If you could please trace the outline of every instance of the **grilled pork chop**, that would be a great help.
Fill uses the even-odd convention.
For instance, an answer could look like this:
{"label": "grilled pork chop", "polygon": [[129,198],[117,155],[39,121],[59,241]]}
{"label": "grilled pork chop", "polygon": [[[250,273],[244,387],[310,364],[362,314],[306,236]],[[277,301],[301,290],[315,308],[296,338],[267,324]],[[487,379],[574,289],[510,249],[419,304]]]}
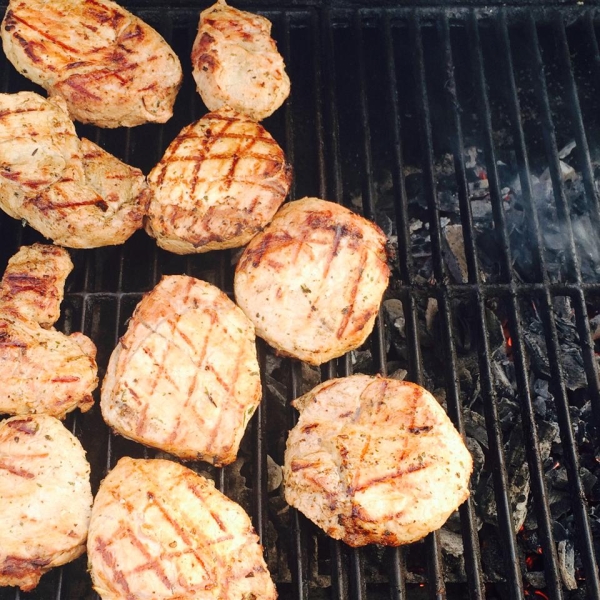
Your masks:
{"label": "grilled pork chop", "polygon": [[4,50],[8,58],[19,72],[46,89],[50,95],[64,98],[72,119],[104,127],[134,126],[147,122],[165,122],[171,117],[174,101],[182,79],[181,65],[176,55],[161,36],[152,28],[117,4],[108,0],[11,0],[3,21],[1,31]]}
{"label": "grilled pork chop", "polygon": [[104,420],[123,436],[187,459],[201,459],[219,466],[231,463],[235,459],[245,427],[261,399],[261,387],[253,327],[238,307],[222,292],[208,283],[186,276],[166,276],[138,305],[129,323],[128,329],[111,356],[102,388],[101,407]]}
{"label": "grilled pork chop", "polygon": [[292,173],[278,144],[263,127],[231,109],[222,108],[185,127],[170,145],[162,159],[147,177],[153,194],[146,228],[149,234],[156,238],[160,247],[179,254],[184,254],[243,246],[269,222],[287,195],[291,181]]}
{"label": "grilled pork chop", "polygon": [[287,502],[299,510],[331,536],[354,547],[374,543],[394,546],[414,542],[442,526],[449,516],[469,495],[469,480],[472,469],[472,459],[462,439],[435,398],[418,385],[385,378],[356,375],[324,382],[292,403],[300,412],[299,420],[288,436],[284,468],[285,495]]}
{"label": "grilled pork chop", "polygon": [[24,219],[35,229],[58,244],[76,248],[89,248],[122,243],[142,226],[149,199],[149,191],[142,172],[125,164],[86,139],[79,140],[74,127],[66,112],[64,101],[58,98],[45,99],[30,91],[14,94],[0,94],[0,207],[14,218]]}
{"label": "grilled pork chop", "polygon": [[213,482],[174,462],[163,460],[136,460],[126,457],[121,459],[101,484],[93,506],[88,542],[88,559],[94,588],[104,600],[212,599],[219,600],[274,600],[277,595],[262,554],[261,546],[248,516],[240,506],[215,489]]}
{"label": "grilled pork chop", "polygon": [[290,81],[285,69],[284,61],[271,37],[271,22],[264,17],[232,8],[223,0],[219,0],[201,13],[197,36],[192,51],[193,76],[202,99],[209,110],[214,110],[227,105],[257,121],[266,118],[279,108],[290,93]]}
{"label": "grilled pork chop", "polygon": [[66,278],[73,266],[67,251],[55,246],[36,244],[22,249],[10,259],[0,285],[0,389],[0,413],[16,414],[45,413],[61,418],[78,406],[83,413],[93,405],[92,393],[97,385],[96,348],[91,340],[79,332],[67,336],[51,327],[58,318]]}
{"label": "grilled pork chop", "polygon": [[41,576],[52,568],[74,560],[84,552],[92,503],[90,480],[90,468],[80,442],[56,418],[46,415],[32,415],[25,417],[13,417],[0,423],[0,512],[2,519],[0,530],[0,586],[18,586],[24,591],[29,591],[36,587]]}
{"label": "grilled pork chop", "polygon": [[237,265],[234,284],[236,301],[256,327],[256,333],[281,353],[317,365],[336,357],[361,345],[372,330],[382,297],[388,283],[389,269],[386,262],[385,237],[376,225],[336,204],[314,198],[306,198],[286,204],[277,214],[270,225],[250,242]]}

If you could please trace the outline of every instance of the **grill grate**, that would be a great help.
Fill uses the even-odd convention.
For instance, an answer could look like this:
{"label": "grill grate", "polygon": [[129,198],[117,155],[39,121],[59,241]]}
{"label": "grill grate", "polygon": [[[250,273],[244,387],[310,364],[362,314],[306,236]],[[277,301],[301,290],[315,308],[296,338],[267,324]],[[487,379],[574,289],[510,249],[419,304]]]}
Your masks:
{"label": "grill grate", "polygon": [[[589,402],[593,423],[600,426],[600,388],[590,318],[600,313],[600,271],[591,267],[599,250],[600,211],[597,167],[600,162],[600,56],[596,7],[368,8],[346,4],[274,6],[267,3],[248,6],[264,12],[274,23],[274,34],[291,73],[292,97],[265,125],[282,145],[296,171],[291,196],[317,195],[348,205],[381,223],[396,243],[390,296],[402,302],[404,325],[403,351],[393,345],[394,326],[382,312],[368,346],[369,360],[355,353],[321,367],[325,379],[364,369],[385,374],[393,367],[405,367],[408,379],[435,389],[458,428],[469,435],[471,406],[462,372],[470,343],[476,392],[486,438],[483,472],[491,476],[495,521],[484,518],[475,493],[453,521],[461,536],[463,557],[460,569],[441,532],[407,548],[353,550],[320,534],[303,516],[278,504],[277,491],[269,491],[269,456],[281,464],[284,431],[296,422],[289,401],[301,394],[311,373],[296,361],[277,361],[265,343],[258,343],[266,399],[256,413],[243,443],[244,466],[215,469],[199,463],[191,466],[212,476],[220,489],[247,507],[264,544],[281,599],[306,599],[537,598],[563,599],[600,598],[600,584],[596,556],[600,541],[600,485],[585,483],[581,452],[597,458],[598,441],[581,442],[581,426],[574,419]],[[165,274],[186,273],[214,283],[231,295],[234,253],[219,252],[189,257],[169,256],[140,231],[124,247],[72,252],[76,269],[70,277],[60,327],[66,331],[82,330],[97,343],[100,375],[138,300]],[[189,56],[197,22],[198,8],[136,7],[132,9],[163,34],[182,58],[185,80],[170,123],[108,132],[78,125],[79,132],[147,173],[179,130],[205,112],[192,80]],[[495,367],[498,327],[490,312],[504,317],[503,327],[510,340],[509,368],[514,372],[514,421],[521,428],[529,480],[529,503],[538,541],[537,558],[529,556],[514,525],[516,511],[511,485],[514,475],[504,401]],[[557,415],[558,433],[552,444],[565,469],[569,501],[563,512],[572,526],[568,543],[575,543],[575,590],[564,574],[564,525],[557,524],[555,492],[537,403],[536,352],[530,339],[533,314],[546,350],[544,362]],[[157,453],[109,433],[97,405],[88,413],[71,415],[66,423],[83,442],[92,466],[92,489],[122,455],[154,457]],[[69,600],[94,599],[84,557],[49,573],[32,594],[0,587],[0,600],[23,598]],[[494,264],[490,266],[475,212],[467,146],[476,146],[489,183],[490,234],[495,243]],[[558,305],[569,303],[586,385],[571,389]],[[515,224],[508,212],[503,171],[508,156],[515,168],[523,220],[527,223],[526,256],[515,242]],[[39,235],[2,214],[2,266],[20,245],[39,240]],[[451,220],[461,228],[464,249],[463,282],[450,274],[445,226]],[[562,237],[557,249],[548,236],[548,222],[537,196],[545,167],[551,182],[553,211]],[[581,183],[581,206],[575,211],[559,148],[575,140],[574,160]],[[3,60],[0,73],[3,92],[35,88]],[[415,245],[415,212],[428,234],[428,260]],[[456,205],[451,216],[443,192],[449,180]],[[581,216],[587,217],[596,236],[590,241],[582,234]],[[437,307],[435,335],[431,333],[431,307]],[[417,167],[420,190],[413,190]],[[463,340],[465,315],[469,335]]]}

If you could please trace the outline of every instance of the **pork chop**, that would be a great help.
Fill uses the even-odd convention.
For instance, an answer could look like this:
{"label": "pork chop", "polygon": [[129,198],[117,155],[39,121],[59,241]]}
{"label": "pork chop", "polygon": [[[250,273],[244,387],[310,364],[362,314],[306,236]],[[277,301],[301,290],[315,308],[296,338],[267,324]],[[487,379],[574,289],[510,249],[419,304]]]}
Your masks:
{"label": "pork chop", "polygon": [[220,466],[231,463],[235,459],[245,427],[260,401],[261,389],[253,326],[235,304],[215,286],[188,276],[166,276],[138,305],[129,323],[128,329],[111,356],[102,388],[101,407],[104,420],[123,436],[187,459],[204,460]]}
{"label": "pork chop", "polygon": [[19,415],[45,413],[61,418],[78,406],[83,413],[93,406],[92,392],[98,384],[95,346],[91,340],[80,332],[66,335],[52,328],[59,315],[59,309],[63,296],[65,281],[73,266],[67,251],[59,247],[36,244],[21,249],[10,259],[0,285],[0,392],[0,413]]}
{"label": "pork chop", "polygon": [[174,462],[163,460],[136,460],[126,457],[121,459],[101,484],[93,506],[88,542],[88,561],[94,587],[103,600],[165,600],[169,599],[226,600],[275,599],[277,595],[262,554],[261,546],[248,516],[240,506],[215,489],[213,482]]}
{"label": "pork chop", "polygon": [[377,226],[340,205],[315,198],[306,198],[285,204],[269,225],[248,244],[237,265],[234,284],[236,301],[256,327],[256,333],[281,353],[317,365],[339,356],[361,345],[372,330],[389,277],[384,235]]}
{"label": "pork chop", "polygon": [[283,60],[271,35],[271,22],[264,17],[230,7],[224,0],[219,0],[201,13],[197,36],[192,49],[193,76],[202,99],[209,110],[214,110],[227,105],[257,121],[264,119],[278,109],[289,95],[290,83]]}
{"label": "pork chop", "polygon": [[472,469],[472,459],[461,437],[435,398],[417,384],[378,377],[355,375],[322,383],[307,394],[295,400],[293,405],[301,412],[297,424],[290,432],[285,453],[284,478],[286,500],[331,536],[354,547],[372,543],[395,546],[414,542],[442,526],[449,516],[469,495],[469,480]]}
{"label": "pork chop", "polygon": [[21,92],[16,94],[0,94],[0,207],[12,217],[25,220],[35,229],[56,243],[75,248],[89,248],[122,243],[142,226],[150,195],[144,176],[140,170],[127,165],[88,140],[78,138],[73,124],[66,112],[64,101],[59,98],[45,99],[31,92]]}
{"label": "pork chop", "polygon": [[179,254],[184,254],[243,246],[270,221],[286,197],[291,181],[292,173],[278,144],[263,127],[243,115],[228,108],[223,108],[206,115],[198,121],[184,128],[170,145],[161,160],[147,177],[152,194],[146,230],[155,238],[160,247]]}
{"label": "pork chop", "polygon": [[73,435],[56,418],[46,415],[31,415],[26,417],[13,417],[0,423],[0,512],[2,519],[0,530],[0,586],[18,586],[24,591],[29,591],[36,587],[41,576],[52,568],[68,563],[84,553],[92,504],[90,468],[79,440]]}
{"label": "pork chop", "polygon": [[148,122],[163,123],[171,117],[174,101],[182,80],[182,72],[179,59],[161,36],[140,19],[110,0],[11,0],[2,23],[1,32],[3,47],[7,57],[19,72],[46,89],[50,95],[64,98],[70,116],[78,121],[111,128],[123,126],[131,127]]}

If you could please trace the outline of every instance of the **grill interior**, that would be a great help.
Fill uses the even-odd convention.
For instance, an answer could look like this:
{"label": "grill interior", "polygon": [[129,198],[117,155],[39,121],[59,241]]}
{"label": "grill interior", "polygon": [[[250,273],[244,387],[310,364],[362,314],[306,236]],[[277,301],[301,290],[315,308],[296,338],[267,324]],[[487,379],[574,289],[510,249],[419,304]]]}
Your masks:
{"label": "grill interior", "polygon": [[[282,599],[561,598],[600,598],[597,555],[600,538],[600,470],[596,428],[600,423],[600,394],[593,318],[600,313],[600,215],[598,178],[600,173],[600,61],[597,8],[580,6],[410,7],[348,3],[239,3],[235,5],[268,15],[292,80],[292,96],[264,125],[283,147],[296,172],[290,198],[318,196],[340,202],[376,220],[389,235],[393,278],[374,333],[363,349],[324,366],[319,374],[294,361],[277,359],[264,343],[259,343],[265,396],[246,433],[238,463],[220,470],[197,462],[189,466],[214,478],[220,489],[247,508],[264,545],[270,569]],[[285,433],[295,420],[290,404],[312,381],[358,372],[400,372],[435,392],[456,425],[479,443],[477,489],[442,532],[403,549],[352,549],[328,539],[298,513],[285,507],[273,462],[282,465]],[[165,274],[187,273],[217,285],[231,296],[235,251],[182,257],[163,252],[141,231],[122,247],[71,252],[74,261],[59,327],[66,332],[81,330],[97,343],[100,375],[138,300]],[[161,32],[180,56],[186,77],[169,123],[108,131],[78,125],[79,132],[147,174],[182,127],[206,113],[192,81],[189,57],[200,9],[181,2],[165,6],[158,3],[128,7]],[[89,413],[69,415],[67,425],[80,439],[91,463],[93,490],[121,456],[154,457],[159,453],[109,433],[97,404]],[[44,576],[34,593],[0,588],[0,599],[94,599],[84,557]],[[20,245],[41,240],[36,232],[1,214],[1,267]],[[3,91],[37,90],[2,59],[0,77]],[[555,417],[552,436],[547,436],[551,412]],[[571,142],[577,144],[567,156],[561,150]],[[576,174],[567,178],[565,164]]]}

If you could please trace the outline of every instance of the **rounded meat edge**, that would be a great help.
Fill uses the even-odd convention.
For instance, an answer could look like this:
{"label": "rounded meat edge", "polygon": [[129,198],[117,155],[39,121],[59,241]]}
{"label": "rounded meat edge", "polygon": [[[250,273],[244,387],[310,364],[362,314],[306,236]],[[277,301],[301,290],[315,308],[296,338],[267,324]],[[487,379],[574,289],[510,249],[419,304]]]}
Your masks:
{"label": "rounded meat edge", "polygon": [[55,567],[65,564],[84,554],[92,503],[92,495],[90,481],[90,468],[79,440],[54,417],[41,414],[7,419],[0,424],[0,512],[3,516],[0,531],[0,585],[18,586],[25,592],[34,590],[43,574]]}
{"label": "rounded meat edge", "polygon": [[88,562],[94,588],[104,600],[120,600],[124,598],[140,600],[199,598],[229,599],[260,598],[264,600],[275,600],[277,595],[263,556],[261,545],[248,516],[242,507],[215,489],[213,482],[172,461],[157,459],[144,460],[126,457],[121,459],[101,484],[93,505],[88,542]]}
{"label": "rounded meat edge", "polygon": [[330,536],[356,547],[372,543],[394,546],[415,542],[443,525],[452,512],[468,498],[472,459],[461,437],[440,405],[431,394],[416,384],[367,375],[356,375],[324,382],[292,403],[300,412],[298,423],[290,432],[285,452],[284,475],[285,496],[288,503],[298,509]]}
{"label": "rounded meat edge", "polygon": [[256,333],[280,353],[317,366],[361,346],[372,331],[389,278],[385,234],[373,223],[335,203],[315,198],[305,198],[284,204],[271,223],[248,244],[235,270],[234,287],[236,301],[256,327]]}

